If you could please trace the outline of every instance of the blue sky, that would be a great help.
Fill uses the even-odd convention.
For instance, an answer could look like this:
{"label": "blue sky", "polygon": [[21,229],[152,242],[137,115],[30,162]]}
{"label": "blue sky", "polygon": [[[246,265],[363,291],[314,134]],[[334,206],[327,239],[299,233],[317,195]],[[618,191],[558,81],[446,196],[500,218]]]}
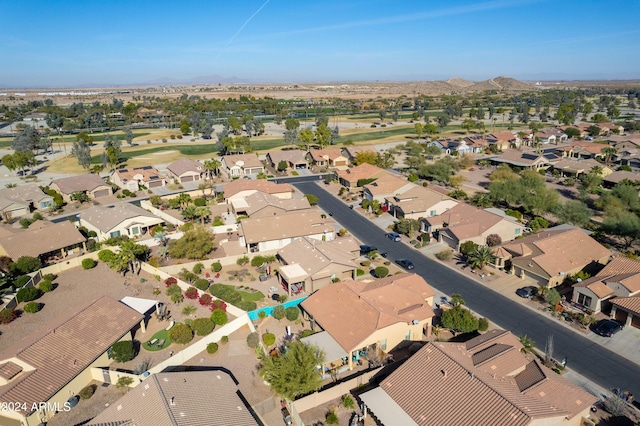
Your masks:
{"label": "blue sky", "polygon": [[0,0],[0,12],[3,18],[0,30],[0,87],[65,87],[92,84],[128,84],[152,82],[165,78],[180,80],[216,75],[245,81],[268,82],[348,81],[445,79],[456,76],[474,80],[481,80],[501,75],[530,80],[561,79],[640,79],[640,0],[513,0],[477,1],[394,0],[292,0],[186,1],[144,0],[120,1]]}

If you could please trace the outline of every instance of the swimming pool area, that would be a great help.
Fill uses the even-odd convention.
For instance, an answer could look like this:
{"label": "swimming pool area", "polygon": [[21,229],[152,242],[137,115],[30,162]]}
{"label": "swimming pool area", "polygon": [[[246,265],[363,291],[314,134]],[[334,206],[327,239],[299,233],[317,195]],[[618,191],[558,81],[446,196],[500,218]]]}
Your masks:
{"label": "swimming pool area", "polygon": [[[248,312],[249,319],[253,321],[259,319],[259,312],[265,312],[266,316],[272,316],[272,313],[275,306],[270,306],[262,308],[252,311]],[[282,304],[285,309],[293,306],[297,306],[309,296],[305,296],[300,298],[288,301]]]}

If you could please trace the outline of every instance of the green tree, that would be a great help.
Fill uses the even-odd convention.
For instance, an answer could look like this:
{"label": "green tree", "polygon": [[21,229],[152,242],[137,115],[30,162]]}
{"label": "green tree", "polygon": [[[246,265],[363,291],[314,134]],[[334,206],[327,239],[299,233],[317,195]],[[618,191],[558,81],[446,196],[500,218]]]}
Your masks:
{"label": "green tree", "polygon": [[359,165],[365,163],[375,165],[377,157],[377,156],[376,152],[367,150],[368,151],[361,151],[356,154],[355,160],[354,160],[356,165]]}
{"label": "green tree", "polygon": [[298,130],[300,126],[300,121],[294,118],[287,118],[285,121],[285,126],[286,130],[290,131],[294,130]]}
{"label": "green tree", "polygon": [[190,120],[184,119],[180,121],[180,132],[184,135],[191,133],[191,127],[189,121]]}
{"label": "green tree", "polygon": [[331,138],[331,132],[329,128],[325,125],[323,124],[319,126],[318,126],[316,130],[315,135],[316,140],[321,147],[327,146],[330,142]]}
{"label": "green tree", "polygon": [[79,165],[85,169],[85,170],[89,170],[91,166],[91,156],[90,147],[84,140],[80,139],[75,141],[72,148],[71,153],[77,160]]}
{"label": "green tree", "polygon": [[179,259],[204,259],[212,251],[217,247],[213,233],[207,228],[200,226],[194,226],[193,228],[185,232],[181,238],[177,240],[171,240],[168,244],[168,252],[171,257]]}
{"label": "green tree", "polygon": [[219,309],[216,309],[212,312],[211,316],[211,320],[214,324],[222,326],[223,325],[227,323],[228,319],[227,313]]}
{"label": "green tree", "polygon": [[570,138],[578,138],[580,135],[580,130],[576,128],[572,127],[567,127],[564,131],[565,134]]}
{"label": "green tree", "polygon": [[626,212],[628,213],[622,213],[615,217],[609,217],[604,220],[600,229],[605,233],[621,238],[624,243],[624,248],[627,249],[640,239],[640,218],[634,213]]}
{"label": "green tree", "polygon": [[387,151],[383,153],[377,153],[376,156],[375,164],[374,165],[383,169],[387,169],[392,168],[395,164],[395,159],[394,155],[390,152]]}
{"label": "green tree", "polygon": [[288,165],[287,161],[283,160],[282,160],[278,162],[277,167],[277,171],[282,172],[283,172],[288,169]]}
{"label": "green tree", "polygon": [[561,222],[570,224],[581,227],[585,226],[590,222],[593,212],[584,202],[577,200],[570,200],[563,204],[559,204],[554,213]]}
{"label": "green tree", "polygon": [[38,258],[30,256],[20,256],[15,262],[12,268],[24,274],[28,274],[35,271],[39,270],[42,266],[42,264]]}
{"label": "green tree", "polygon": [[535,353],[535,348],[536,346],[534,341],[529,336],[525,335],[521,335],[517,338],[519,338],[520,343],[522,346],[520,350],[523,354],[531,353]]}
{"label": "green tree", "polygon": [[186,344],[190,342],[193,338],[194,334],[192,329],[187,325],[183,323],[179,323],[174,325],[168,332],[168,336],[171,342],[178,344]]}
{"label": "green tree", "polygon": [[475,121],[471,119],[466,119],[461,123],[461,127],[466,130],[467,134],[468,133],[472,130],[471,129],[475,127]]}
{"label": "green tree", "polygon": [[478,269],[483,270],[486,264],[495,262],[496,257],[493,252],[492,248],[488,246],[480,246],[469,255],[468,260],[469,263],[473,269]]}
{"label": "green tree", "polygon": [[421,229],[421,221],[416,219],[412,219],[400,218],[396,225],[396,231],[400,233],[404,234],[413,239],[413,235]]}
{"label": "green tree", "polygon": [[447,310],[442,313],[441,320],[442,324],[444,327],[457,333],[469,333],[478,330],[479,324],[478,318],[477,318],[468,310],[461,307],[463,306],[456,306],[451,309]]}
{"label": "green tree", "polygon": [[124,138],[128,145],[132,146],[133,144],[134,135],[132,130],[130,127],[126,127],[124,130]]}
{"label": "green tree", "polygon": [[116,362],[122,363],[127,362],[133,359],[135,355],[135,352],[133,342],[130,340],[126,340],[124,341],[120,341],[112,345],[111,350],[111,358]]}
{"label": "green tree", "polygon": [[546,302],[553,306],[558,305],[556,304],[560,303],[561,297],[557,290],[554,288],[550,288],[547,292],[544,297]]}
{"label": "green tree", "polygon": [[420,139],[424,131],[423,126],[421,123],[415,123],[414,126],[415,131],[418,136]]}
{"label": "green tree", "polygon": [[318,347],[297,341],[293,341],[288,345],[285,353],[273,357],[263,352],[260,355],[260,368],[259,373],[262,378],[267,381],[275,392],[288,399],[293,400],[297,397],[319,389],[322,382],[321,371],[316,367],[323,364],[325,360],[325,355]]}
{"label": "green tree", "polygon": [[146,260],[150,250],[146,245],[137,244],[130,240],[125,240],[120,245],[120,250],[116,253],[109,263],[110,268],[122,273],[124,275],[128,271],[135,271],[139,269],[141,261]]}
{"label": "green tree", "polygon": [[479,246],[474,242],[470,240],[464,242],[460,244],[460,252],[465,256],[470,256],[473,252],[477,250]]}
{"label": "green tree", "polygon": [[309,128],[305,128],[298,133],[298,139],[301,144],[305,146],[308,151],[309,147],[313,141],[314,135],[313,131]]}

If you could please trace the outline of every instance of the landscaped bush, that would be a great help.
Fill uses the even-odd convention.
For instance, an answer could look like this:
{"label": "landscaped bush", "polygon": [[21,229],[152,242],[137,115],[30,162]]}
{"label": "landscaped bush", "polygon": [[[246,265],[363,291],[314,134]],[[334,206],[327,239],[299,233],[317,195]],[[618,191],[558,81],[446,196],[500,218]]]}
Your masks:
{"label": "landscaped bush", "polygon": [[280,295],[279,294],[278,301],[280,304],[285,303],[288,299],[288,295],[284,294]]}
{"label": "landscaped bush", "polygon": [[204,336],[209,334],[215,329],[215,325],[211,319],[207,318],[197,318],[191,322],[191,327],[195,333],[199,336]]}
{"label": "landscaped bush", "polygon": [[21,273],[26,274],[39,270],[42,266],[42,265],[39,259],[34,257],[28,256],[20,256],[14,264],[14,268],[21,272]]}
{"label": "landscaped bush", "polygon": [[266,346],[270,346],[274,344],[276,340],[276,336],[272,333],[266,333],[262,335],[262,339],[264,343]]}
{"label": "landscaped bush", "polygon": [[349,409],[353,409],[355,408],[355,404],[353,399],[349,394],[345,395],[341,398],[341,403],[345,408]]}
{"label": "landscaped bush", "polygon": [[121,377],[117,380],[116,385],[117,388],[127,387],[131,385],[134,381],[133,378],[126,376],[122,377]]}
{"label": "landscaped bush", "polygon": [[171,342],[179,344],[186,344],[190,342],[193,338],[193,331],[188,325],[184,324],[176,324],[168,331],[168,336]]}
{"label": "landscaped bush", "polygon": [[257,332],[251,332],[247,337],[246,342],[247,340],[247,345],[251,348],[255,348],[258,346],[259,342],[259,336]]}
{"label": "landscaped bush", "polygon": [[209,281],[205,279],[197,279],[194,283],[193,285],[200,290],[204,291],[208,290],[208,289],[210,285]]}
{"label": "landscaped bush", "polygon": [[213,299],[210,305],[212,311],[216,310],[220,310],[226,313],[227,305],[224,301],[217,299]]}
{"label": "landscaped bush", "polygon": [[195,264],[192,270],[194,274],[200,274],[204,268],[204,267],[203,263],[200,262]]}
{"label": "landscaped bush", "polygon": [[478,331],[483,332],[487,331],[489,326],[489,322],[487,318],[480,318],[478,322]]}
{"label": "landscaped bush", "polygon": [[215,272],[220,272],[222,268],[222,266],[220,262],[213,262],[211,266],[212,270]]}
{"label": "landscaped bush", "polygon": [[206,350],[208,354],[213,354],[217,352],[218,348],[218,344],[214,342],[207,344]]}
{"label": "landscaped bush", "polygon": [[192,300],[197,299],[199,296],[198,290],[194,287],[190,287],[186,292],[185,290],[185,297]]}
{"label": "landscaped bush", "polygon": [[193,201],[195,206],[198,207],[202,207],[207,205],[206,200],[203,198],[195,198]]}
{"label": "landscaped bush", "polygon": [[305,329],[298,333],[299,338],[302,338],[307,337],[316,333],[317,332],[309,329]]}
{"label": "landscaped bush", "polygon": [[97,264],[95,260],[91,258],[86,258],[82,260],[82,268],[86,270],[94,268]]}
{"label": "landscaped bush", "polygon": [[209,306],[213,300],[211,295],[205,293],[200,296],[199,301],[200,305],[205,306]]}
{"label": "landscaped bush", "polygon": [[51,281],[47,280],[43,281],[41,281],[38,285],[39,289],[43,292],[49,292],[53,290],[53,284]]}
{"label": "landscaped bush", "polygon": [[114,361],[122,363],[129,361],[134,358],[135,355],[133,342],[129,340],[117,342],[111,347],[111,357]]}
{"label": "landscaped bush", "polygon": [[257,309],[257,305],[256,302],[243,300],[238,303],[234,305],[237,307],[243,310],[248,312]]}
{"label": "landscaped bush", "polygon": [[191,283],[195,282],[198,278],[198,276],[194,273],[183,268],[181,272],[179,274],[180,278],[184,281]]}
{"label": "landscaped bush", "polygon": [[95,391],[95,389],[93,385],[89,385],[89,386],[84,387],[78,394],[82,400],[86,400],[91,398],[93,395]]}
{"label": "landscaped bush", "polygon": [[108,249],[103,249],[105,250],[101,250],[98,254],[98,259],[103,262],[107,263],[111,263],[115,258],[115,256],[116,256],[114,252]]}
{"label": "landscaped bush", "polygon": [[374,269],[374,273],[375,277],[379,278],[383,278],[387,276],[389,272],[388,268],[387,268],[383,266],[379,266]]}
{"label": "landscaped bush", "polygon": [[227,286],[220,284],[214,284],[209,288],[209,292],[214,296],[225,301],[234,305],[238,304],[242,299],[242,295],[236,290],[232,287]]}
{"label": "landscaped bush", "polygon": [[226,335],[221,337],[221,343],[225,344],[228,343],[229,339],[230,338]]}
{"label": "landscaped bush", "polygon": [[169,285],[165,291],[166,296],[167,295],[170,296],[173,294],[181,294],[182,291],[180,287],[176,284],[171,284],[170,287]]}
{"label": "landscaped bush", "polygon": [[53,282],[57,277],[56,275],[49,273],[44,275],[43,274],[42,279],[45,281],[49,281]]}
{"label": "landscaped bush", "polygon": [[153,267],[158,268],[161,266],[162,266],[162,260],[160,257],[156,256],[151,256],[148,261],[148,264]]}
{"label": "landscaped bush", "polygon": [[265,311],[261,311],[258,313],[258,317],[261,319],[264,319],[267,315]]}
{"label": "landscaped bush", "polygon": [[453,254],[452,250],[447,248],[440,251],[436,254],[436,258],[443,261],[447,261],[453,258]]}
{"label": "landscaped bush", "polygon": [[16,293],[16,298],[18,302],[29,302],[36,299],[40,294],[40,289],[33,287],[23,287]]}
{"label": "landscaped bush", "polygon": [[363,276],[365,273],[365,271],[361,269],[357,269],[356,274],[358,276]]}
{"label": "landscaped bush", "polygon": [[468,240],[470,241],[466,241],[460,245],[460,252],[465,256],[469,256],[469,255],[477,250],[479,246],[475,242]]}
{"label": "landscaped bush", "polygon": [[369,260],[365,260],[361,262],[360,261],[361,266],[367,267],[370,266],[371,262]]}
{"label": "landscaped bush", "polygon": [[272,316],[276,319],[279,320],[283,319],[286,315],[285,309],[282,305],[279,305],[275,306],[272,312]]}
{"label": "landscaped bush", "polygon": [[24,305],[23,311],[27,313],[35,313],[41,310],[41,304],[37,302],[30,302]]}
{"label": "landscaped bush", "polygon": [[221,326],[227,323],[228,319],[227,313],[220,310],[214,310],[211,315],[211,319],[216,325],[220,325]]}
{"label": "landscaped bush", "polygon": [[[339,419],[335,413],[331,412],[330,412],[326,414],[326,423],[330,425],[335,425],[339,424]],[[375,127],[375,125],[371,125],[374,127]]]}
{"label": "landscaped bush", "polygon": [[168,287],[174,284],[177,284],[177,279],[173,277],[168,277],[164,282],[166,286],[167,287]]}
{"label": "landscaped bush", "polygon": [[23,275],[18,277],[13,281],[13,286],[17,288],[22,288],[31,278],[31,277],[27,275]]}
{"label": "landscaped bush", "polygon": [[298,319],[300,311],[298,307],[296,306],[292,306],[285,309],[285,313],[286,317],[289,321],[295,321]]}

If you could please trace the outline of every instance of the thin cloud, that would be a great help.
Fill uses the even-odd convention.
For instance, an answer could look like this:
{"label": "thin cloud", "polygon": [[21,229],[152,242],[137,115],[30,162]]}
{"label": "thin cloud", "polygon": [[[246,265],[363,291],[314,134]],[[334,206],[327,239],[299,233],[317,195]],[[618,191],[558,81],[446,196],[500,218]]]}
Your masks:
{"label": "thin cloud", "polygon": [[270,1],[271,0],[266,0],[260,7],[247,19],[237,31],[227,42],[224,46],[222,50],[220,51],[216,57],[216,59],[227,49],[232,42],[242,31],[250,22]]}
{"label": "thin cloud", "polygon": [[564,44],[579,43],[589,41],[599,40],[620,37],[636,34],[640,34],[640,29],[635,31],[631,31],[615,33],[595,35],[591,36],[574,37],[561,39],[547,40],[534,43],[530,43],[532,45]]}

